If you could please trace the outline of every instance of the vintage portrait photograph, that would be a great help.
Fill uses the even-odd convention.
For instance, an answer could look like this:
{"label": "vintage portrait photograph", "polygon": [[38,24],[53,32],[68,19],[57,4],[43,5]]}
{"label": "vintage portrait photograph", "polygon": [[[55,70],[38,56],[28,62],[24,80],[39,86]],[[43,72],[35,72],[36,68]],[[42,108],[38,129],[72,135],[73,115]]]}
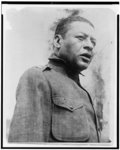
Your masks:
{"label": "vintage portrait photograph", "polygon": [[103,5],[92,4],[94,5],[82,4],[50,4],[32,4],[2,3],[2,10],[3,34],[3,47],[2,51],[3,55],[3,98],[2,102],[3,108],[3,125],[2,123],[3,131],[3,147],[27,147],[42,148],[57,147],[66,148],[71,147],[75,148],[92,147],[100,148],[104,147],[111,148],[117,147],[117,140],[118,130],[117,121],[118,114],[117,81],[117,27],[119,3],[113,4]]}

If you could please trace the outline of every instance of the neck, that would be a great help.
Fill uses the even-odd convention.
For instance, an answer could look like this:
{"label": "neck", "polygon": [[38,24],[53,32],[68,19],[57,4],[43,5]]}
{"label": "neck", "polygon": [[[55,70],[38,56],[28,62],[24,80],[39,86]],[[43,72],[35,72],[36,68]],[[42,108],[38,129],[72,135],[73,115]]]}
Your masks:
{"label": "neck", "polygon": [[72,67],[66,63],[63,59],[60,58],[56,55],[54,54],[53,53],[49,59],[51,64],[57,69],[61,72],[65,73],[65,74],[74,80],[77,81],[79,80],[79,77],[80,71],[79,71],[73,67]]}

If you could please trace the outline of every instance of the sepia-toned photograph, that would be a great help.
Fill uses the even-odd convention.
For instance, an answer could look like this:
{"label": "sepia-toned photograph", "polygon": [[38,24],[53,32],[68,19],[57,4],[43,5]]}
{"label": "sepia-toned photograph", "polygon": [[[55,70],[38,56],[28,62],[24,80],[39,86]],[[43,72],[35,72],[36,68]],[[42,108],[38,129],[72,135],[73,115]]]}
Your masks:
{"label": "sepia-toned photograph", "polygon": [[117,25],[118,5],[80,5],[72,4],[74,5],[30,4],[2,4],[3,26],[3,145],[6,147],[68,147],[80,148],[85,147],[116,147],[117,143],[117,80]]}

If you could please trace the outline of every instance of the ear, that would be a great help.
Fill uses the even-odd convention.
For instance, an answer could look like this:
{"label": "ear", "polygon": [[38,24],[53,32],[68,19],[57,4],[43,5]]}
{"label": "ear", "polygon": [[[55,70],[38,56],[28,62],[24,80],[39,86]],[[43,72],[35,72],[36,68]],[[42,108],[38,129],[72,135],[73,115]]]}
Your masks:
{"label": "ear", "polygon": [[55,47],[59,49],[61,46],[63,40],[62,36],[58,34],[59,35],[55,35],[54,39],[54,43],[53,41]]}

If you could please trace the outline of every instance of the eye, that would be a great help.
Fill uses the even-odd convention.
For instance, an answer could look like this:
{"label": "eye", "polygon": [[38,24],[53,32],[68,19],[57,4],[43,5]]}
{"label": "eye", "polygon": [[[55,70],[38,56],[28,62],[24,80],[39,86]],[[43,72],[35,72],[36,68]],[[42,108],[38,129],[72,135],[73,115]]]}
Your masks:
{"label": "eye", "polygon": [[77,36],[75,37],[81,41],[85,40],[86,37],[84,36]]}
{"label": "eye", "polygon": [[96,45],[96,41],[95,40],[91,40],[91,42],[95,47]]}

